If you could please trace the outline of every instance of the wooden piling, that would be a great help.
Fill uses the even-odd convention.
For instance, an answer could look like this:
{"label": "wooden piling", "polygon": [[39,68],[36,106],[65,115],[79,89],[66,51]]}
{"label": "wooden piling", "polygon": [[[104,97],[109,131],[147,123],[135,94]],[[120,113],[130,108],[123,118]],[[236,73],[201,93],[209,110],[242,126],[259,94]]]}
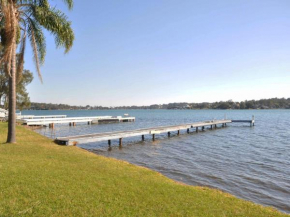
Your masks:
{"label": "wooden piling", "polygon": [[152,140],[155,141],[155,134],[152,134]]}
{"label": "wooden piling", "polygon": [[203,125],[202,127],[202,131],[204,131],[205,127]]}
{"label": "wooden piling", "polygon": [[122,138],[119,138],[119,146],[122,146]]}
{"label": "wooden piling", "polygon": [[168,137],[170,137],[171,133],[169,131],[168,133]]}
{"label": "wooden piling", "polygon": [[180,130],[178,130],[177,133],[177,135],[180,135]]}
{"label": "wooden piling", "polygon": [[187,133],[189,133],[189,127],[187,130]]}
{"label": "wooden piling", "polygon": [[217,126],[215,123],[215,128],[216,130]]}
{"label": "wooden piling", "polygon": [[253,114],[252,119],[251,126],[255,126],[255,116]]}
{"label": "wooden piling", "polygon": [[211,125],[211,129],[213,129],[213,125]]}
{"label": "wooden piling", "polygon": [[146,140],[145,139],[145,136],[143,134],[142,136],[142,141]]}
{"label": "wooden piling", "polygon": [[108,145],[111,146],[111,140],[108,140]]}
{"label": "wooden piling", "polygon": [[196,133],[198,133],[198,127],[196,127]]}

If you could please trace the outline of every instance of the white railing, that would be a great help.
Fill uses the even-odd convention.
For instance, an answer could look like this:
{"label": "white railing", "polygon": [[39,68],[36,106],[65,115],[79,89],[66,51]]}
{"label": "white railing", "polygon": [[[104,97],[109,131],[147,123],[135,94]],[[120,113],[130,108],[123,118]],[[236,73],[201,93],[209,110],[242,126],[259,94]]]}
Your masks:
{"label": "white railing", "polygon": [[44,125],[54,123],[71,123],[76,122],[74,123],[81,122],[90,122],[94,120],[104,119],[108,119],[113,117],[111,116],[97,116],[93,117],[77,117],[59,118],[54,118],[36,119],[23,119],[24,123],[28,125]]}

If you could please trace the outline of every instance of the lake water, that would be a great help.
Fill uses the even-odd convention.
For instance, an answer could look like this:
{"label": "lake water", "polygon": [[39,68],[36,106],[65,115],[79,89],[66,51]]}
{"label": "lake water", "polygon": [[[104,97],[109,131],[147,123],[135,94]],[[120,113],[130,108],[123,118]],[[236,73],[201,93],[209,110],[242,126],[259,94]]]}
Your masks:
{"label": "lake water", "polygon": [[70,117],[81,116],[120,115],[127,113],[136,117],[136,122],[95,125],[78,124],[75,128],[67,125],[58,125],[53,129],[43,128],[36,131],[48,137],[52,137],[114,131],[180,124],[216,119],[223,119],[226,113],[228,119],[250,119],[254,114],[256,120],[255,127],[250,127],[249,124],[237,123],[228,124],[228,127],[211,130],[207,129],[203,132],[195,133],[193,129],[189,135],[184,130],[179,137],[173,132],[171,138],[167,138],[166,134],[157,135],[154,143],[149,136],[145,137],[146,141],[142,142],[140,137],[123,139],[123,147],[119,148],[117,140],[112,142],[112,148],[108,148],[107,142],[82,144],[78,146],[98,154],[123,160],[153,169],[173,179],[192,185],[208,186],[213,188],[217,188],[230,193],[238,197],[268,206],[272,206],[290,214],[290,110],[103,110],[89,111],[23,111],[22,114],[46,115],[59,114],[66,114]]}

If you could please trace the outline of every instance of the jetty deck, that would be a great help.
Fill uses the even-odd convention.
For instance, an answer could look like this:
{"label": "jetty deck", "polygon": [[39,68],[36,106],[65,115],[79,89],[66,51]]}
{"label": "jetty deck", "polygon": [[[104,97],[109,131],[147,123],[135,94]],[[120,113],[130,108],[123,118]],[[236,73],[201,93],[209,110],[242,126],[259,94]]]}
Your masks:
{"label": "jetty deck", "polygon": [[64,137],[59,137],[55,139],[55,142],[62,145],[75,145],[79,143],[97,142],[104,141],[108,141],[108,145],[111,146],[111,140],[119,139],[119,146],[122,146],[122,139],[130,137],[141,136],[143,142],[145,139],[145,135],[151,135],[154,142],[156,134],[166,133],[170,138],[171,132],[175,131],[179,136],[181,130],[186,130],[188,134],[192,128],[197,132],[199,132],[199,127],[203,131],[206,127],[210,127],[210,129],[217,128],[219,124],[223,127],[227,126],[228,123],[250,123],[250,126],[254,126],[255,122],[255,118],[253,115],[251,120],[231,120],[227,119],[219,120],[214,120],[185,124],[170,126],[166,126],[150,128],[133,130],[124,131],[108,132],[92,134]]}
{"label": "jetty deck", "polygon": [[82,143],[93,142],[108,141],[108,144],[111,145],[111,140],[115,139],[119,139],[119,145],[122,146],[122,139],[125,138],[137,136],[142,136],[142,140],[144,141],[146,135],[151,135],[153,140],[155,140],[155,134],[167,133],[170,138],[171,132],[176,131],[178,136],[180,134],[180,130],[187,130],[188,134],[192,128],[198,133],[199,129],[204,130],[208,125],[211,129],[219,127],[217,125],[225,126],[229,123],[232,123],[232,120],[215,120],[211,121],[206,121],[186,124],[171,126],[166,126],[150,128],[133,130],[126,131],[110,132],[82,135],[77,136],[61,137],[56,138],[56,143],[64,145],[75,145],[82,142]]}
{"label": "jetty deck", "polygon": [[22,119],[23,124],[25,125],[32,126],[36,126],[49,125],[49,127],[54,127],[54,124],[61,124],[68,123],[71,127],[71,125],[75,127],[76,123],[81,123],[96,124],[101,123],[120,122],[133,122],[135,121],[135,117],[131,117],[113,116],[95,116],[93,117],[75,117],[55,118],[57,117],[51,118],[43,118],[35,119],[37,118],[27,119]]}

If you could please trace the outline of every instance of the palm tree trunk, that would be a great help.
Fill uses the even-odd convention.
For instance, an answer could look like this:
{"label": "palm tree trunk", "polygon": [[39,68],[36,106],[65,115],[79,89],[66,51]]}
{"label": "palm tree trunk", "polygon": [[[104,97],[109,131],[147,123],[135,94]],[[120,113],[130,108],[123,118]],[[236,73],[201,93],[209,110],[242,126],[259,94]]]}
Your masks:
{"label": "palm tree trunk", "polygon": [[13,55],[12,59],[11,76],[9,76],[9,97],[8,101],[9,105],[8,124],[8,130],[7,143],[16,143],[16,42],[13,46],[13,51],[12,55]]}

